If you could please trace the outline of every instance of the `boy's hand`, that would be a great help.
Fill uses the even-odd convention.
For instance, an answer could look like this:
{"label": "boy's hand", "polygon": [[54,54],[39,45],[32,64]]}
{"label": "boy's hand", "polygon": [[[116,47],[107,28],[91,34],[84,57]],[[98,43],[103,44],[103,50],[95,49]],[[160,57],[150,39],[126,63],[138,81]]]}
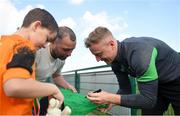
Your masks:
{"label": "boy's hand", "polygon": [[64,96],[63,95],[59,89],[59,88],[56,87],[54,94],[51,96],[53,97],[60,101],[60,106],[62,104],[64,100]]}

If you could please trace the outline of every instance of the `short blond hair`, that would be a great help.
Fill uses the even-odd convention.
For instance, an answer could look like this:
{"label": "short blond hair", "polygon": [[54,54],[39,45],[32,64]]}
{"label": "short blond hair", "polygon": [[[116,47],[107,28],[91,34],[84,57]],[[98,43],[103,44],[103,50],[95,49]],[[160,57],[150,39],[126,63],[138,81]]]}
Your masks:
{"label": "short blond hair", "polygon": [[91,45],[91,43],[97,43],[102,40],[106,38],[108,36],[112,36],[112,33],[105,27],[100,26],[96,28],[95,29],[95,30],[91,32],[87,38],[85,40],[85,45],[88,49]]}

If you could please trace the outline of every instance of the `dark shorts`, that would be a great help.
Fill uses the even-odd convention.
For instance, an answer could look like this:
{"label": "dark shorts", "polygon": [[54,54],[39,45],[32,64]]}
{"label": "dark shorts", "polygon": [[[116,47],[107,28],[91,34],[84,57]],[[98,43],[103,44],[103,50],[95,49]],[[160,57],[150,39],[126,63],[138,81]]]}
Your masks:
{"label": "dark shorts", "polygon": [[40,115],[46,115],[48,106],[49,102],[48,104],[48,97],[43,97],[40,101]]}
{"label": "dark shorts", "polygon": [[179,78],[171,82],[163,84],[157,85],[159,86],[158,89],[158,98],[156,106],[152,109],[148,110],[143,109],[142,112],[143,115],[153,115],[151,114],[157,115],[161,115],[167,110],[170,103],[171,103],[172,106],[174,110],[174,112],[176,115],[180,115],[180,76]]}

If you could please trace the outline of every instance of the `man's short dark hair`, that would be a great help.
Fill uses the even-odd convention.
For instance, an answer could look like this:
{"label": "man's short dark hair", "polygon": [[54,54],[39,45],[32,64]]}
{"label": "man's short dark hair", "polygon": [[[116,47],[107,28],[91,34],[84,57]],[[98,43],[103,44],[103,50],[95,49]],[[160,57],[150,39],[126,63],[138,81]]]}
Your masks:
{"label": "man's short dark hair", "polygon": [[61,39],[67,36],[69,36],[72,41],[76,41],[76,36],[72,29],[66,26],[62,26],[60,27],[59,28],[59,29],[57,37],[59,39]]}
{"label": "man's short dark hair", "polygon": [[25,17],[23,22],[22,27],[26,27],[30,26],[33,22],[38,21],[40,21],[43,28],[44,27],[48,29],[53,32],[56,31],[56,33],[58,29],[58,25],[54,18],[49,12],[44,9],[39,8],[35,8],[35,9],[30,10]]}

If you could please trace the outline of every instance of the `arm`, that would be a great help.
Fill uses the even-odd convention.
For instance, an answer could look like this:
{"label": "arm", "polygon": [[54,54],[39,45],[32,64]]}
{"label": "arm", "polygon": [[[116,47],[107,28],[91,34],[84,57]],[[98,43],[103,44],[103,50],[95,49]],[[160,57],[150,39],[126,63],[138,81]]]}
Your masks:
{"label": "arm", "polygon": [[11,97],[26,98],[33,98],[43,96],[49,96],[51,95],[61,101],[63,101],[63,96],[59,90],[55,85],[47,83],[42,83],[32,79],[16,78],[12,78],[14,79],[10,79],[5,82],[3,88],[4,86],[4,90],[6,95]]}
{"label": "arm", "polygon": [[34,53],[29,47],[26,46],[24,47],[25,46],[18,48],[17,53],[14,54],[10,62],[6,65],[7,69],[5,73],[3,75],[3,88],[6,95],[10,97],[27,98],[32,98],[36,97],[45,96],[51,95],[58,99],[58,100],[63,101],[63,96],[59,90],[55,85],[47,84],[43,83],[33,80],[34,76]]}
{"label": "arm", "polygon": [[[121,98],[121,105],[128,107],[134,107],[148,109],[154,107],[154,106],[156,103],[157,99],[158,81],[158,77],[155,63],[157,55],[157,51],[154,47],[153,51],[150,56],[151,56],[150,60],[149,61],[149,66],[148,64],[146,70],[143,74],[143,75],[138,78],[137,78],[140,94],[134,95],[122,95]],[[140,63],[136,63],[137,65],[137,67],[142,67],[137,69],[141,69],[145,69],[143,65],[147,63],[148,62],[142,62],[142,66]],[[139,70],[140,73],[141,70]]]}
{"label": "arm", "polygon": [[118,89],[117,94],[130,94],[131,92],[131,87],[129,78],[127,73],[125,73],[121,71],[121,67],[119,67],[119,65],[115,63],[113,64],[112,65],[112,69],[115,74],[118,81],[119,87],[119,91]]}
{"label": "arm", "polygon": [[87,98],[93,102],[97,104],[114,104],[123,106],[127,107],[136,108],[141,108],[148,109],[153,107],[156,103],[157,89],[157,85],[158,81],[156,80],[151,82],[145,83],[138,83],[140,92],[142,94],[138,94],[120,95],[114,94],[102,91],[103,92],[97,93],[88,93],[88,94]]}
{"label": "arm", "polygon": [[[155,51],[153,51],[151,59],[149,66],[147,70],[142,76],[138,78],[138,85],[140,92],[140,94],[121,95],[116,95],[109,93],[105,92],[95,93],[89,93],[88,96],[89,96],[88,99],[89,99],[93,102],[99,104],[107,104],[105,103],[111,104],[109,103],[117,104],[128,107],[137,108],[141,108],[148,109],[154,107],[155,103],[156,105],[157,98],[158,82],[157,77],[157,73],[155,64],[155,60],[157,55],[156,49]],[[120,84],[124,84],[125,86],[125,83],[121,83],[123,82],[121,80],[123,76],[119,76],[119,78],[118,80]],[[126,86],[123,87],[123,88],[125,90],[130,90],[128,89],[130,88],[126,89]],[[118,74],[117,72],[116,75]]]}
{"label": "arm", "polygon": [[55,83],[59,86],[63,87],[63,88],[72,90],[73,92],[77,92],[77,90],[70,84],[66,81],[62,75],[55,73],[53,75],[53,79]]}
{"label": "arm", "polygon": [[120,71],[120,67],[117,67],[120,65],[116,64],[113,64],[112,67],[112,69],[116,75],[119,85],[119,89],[117,93],[117,94],[110,93],[103,91],[99,93],[91,93],[93,92],[88,93],[87,98],[93,102],[97,104],[113,104],[120,105],[121,103],[121,95],[119,94],[130,94],[131,92],[131,87],[129,79],[127,74]]}
{"label": "arm", "polygon": [[121,103],[120,105],[122,106],[134,108],[141,108],[146,109],[153,108],[156,103],[157,99],[157,92],[158,84],[158,80],[155,80],[155,81],[144,83],[138,83],[138,87],[139,87],[140,94],[135,94],[125,95],[121,95]]}
{"label": "arm", "polygon": [[122,73],[121,75],[116,75],[118,82],[119,86],[119,90],[118,90],[117,94],[131,94],[131,86],[129,78],[127,75]]}

